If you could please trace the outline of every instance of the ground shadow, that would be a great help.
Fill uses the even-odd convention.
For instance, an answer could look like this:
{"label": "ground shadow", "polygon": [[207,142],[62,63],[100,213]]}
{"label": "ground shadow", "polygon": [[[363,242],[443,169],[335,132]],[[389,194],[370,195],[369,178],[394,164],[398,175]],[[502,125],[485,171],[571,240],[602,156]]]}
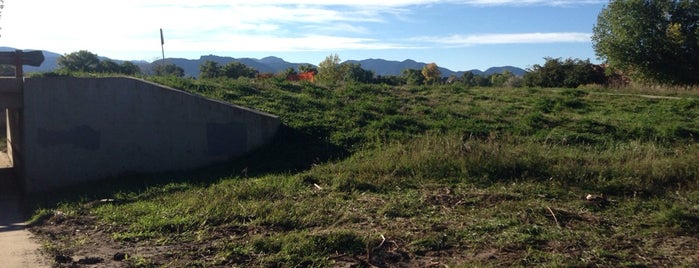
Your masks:
{"label": "ground shadow", "polygon": [[113,197],[118,193],[125,193],[132,192],[139,193],[153,187],[159,187],[172,183],[187,183],[206,186],[226,178],[261,176],[268,174],[278,174],[302,172],[309,169],[315,164],[346,158],[349,154],[348,150],[328,142],[326,138],[313,135],[282,125],[273,139],[269,144],[241,157],[235,158],[227,162],[195,170],[159,173],[155,174],[134,174],[74,185],[57,190],[27,195],[25,207],[33,211],[39,208],[53,207],[62,202],[90,201]]}
{"label": "ground shadow", "polygon": [[18,183],[14,174],[14,170],[10,167],[0,167],[0,232],[18,230],[24,228],[24,223],[27,215],[23,214],[26,209],[22,207],[23,201],[22,203],[23,197],[20,185]]}

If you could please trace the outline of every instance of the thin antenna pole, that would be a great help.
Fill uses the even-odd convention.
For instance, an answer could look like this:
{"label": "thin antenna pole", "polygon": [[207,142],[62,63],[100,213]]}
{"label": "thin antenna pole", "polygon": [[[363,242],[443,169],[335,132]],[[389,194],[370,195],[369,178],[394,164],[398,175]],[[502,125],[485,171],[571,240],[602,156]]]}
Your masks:
{"label": "thin antenna pole", "polygon": [[161,45],[162,53],[162,57],[163,63],[165,63],[164,46],[164,40],[163,31],[161,27],[160,29]]}

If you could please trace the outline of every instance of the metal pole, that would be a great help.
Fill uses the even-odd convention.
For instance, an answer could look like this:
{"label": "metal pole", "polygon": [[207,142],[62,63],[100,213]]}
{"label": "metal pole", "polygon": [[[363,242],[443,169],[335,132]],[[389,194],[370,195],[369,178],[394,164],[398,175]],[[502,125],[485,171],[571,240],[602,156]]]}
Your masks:
{"label": "metal pole", "polygon": [[163,31],[161,27],[160,29],[161,45],[162,53],[162,57],[163,63],[165,63],[164,46],[164,42]]}

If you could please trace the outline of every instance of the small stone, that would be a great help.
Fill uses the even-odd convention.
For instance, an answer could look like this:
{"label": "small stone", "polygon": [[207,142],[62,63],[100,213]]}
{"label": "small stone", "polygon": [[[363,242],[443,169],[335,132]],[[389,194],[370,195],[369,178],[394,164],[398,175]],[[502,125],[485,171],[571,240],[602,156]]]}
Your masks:
{"label": "small stone", "polygon": [[63,255],[58,255],[54,257],[54,260],[58,263],[68,263],[73,261],[72,257],[67,256]]}
{"label": "small stone", "polygon": [[66,214],[60,211],[55,211],[54,214],[51,219],[52,220],[54,224],[59,224],[63,222],[66,218]]}
{"label": "small stone", "polygon": [[87,264],[87,265],[100,263],[104,261],[104,259],[99,257],[86,257],[78,260],[78,263],[81,264]]}
{"label": "small stone", "polygon": [[588,201],[593,202],[597,202],[606,201],[606,198],[604,194],[597,195],[595,194],[586,194],[588,195],[584,198]]}
{"label": "small stone", "polygon": [[125,253],[121,252],[117,252],[113,257],[113,260],[118,261],[122,261],[126,259],[129,255]]}

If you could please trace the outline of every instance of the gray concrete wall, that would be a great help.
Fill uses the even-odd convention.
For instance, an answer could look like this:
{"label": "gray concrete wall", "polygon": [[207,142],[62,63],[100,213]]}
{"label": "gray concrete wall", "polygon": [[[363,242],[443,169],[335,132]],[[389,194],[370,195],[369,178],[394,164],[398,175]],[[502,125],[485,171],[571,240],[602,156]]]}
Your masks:
{"label": "gray concrete wall", "polygon": [[85,78],[44,77],[25,79],[23,117],[23,171],[27,192],[34,192],[54,189],[75,183],[134,173],[144,173],[192,169],[228,160],[265,144],[274,136],[280,124],[277,117],[267,114],[190,94],[137,79],[127,78]]}

